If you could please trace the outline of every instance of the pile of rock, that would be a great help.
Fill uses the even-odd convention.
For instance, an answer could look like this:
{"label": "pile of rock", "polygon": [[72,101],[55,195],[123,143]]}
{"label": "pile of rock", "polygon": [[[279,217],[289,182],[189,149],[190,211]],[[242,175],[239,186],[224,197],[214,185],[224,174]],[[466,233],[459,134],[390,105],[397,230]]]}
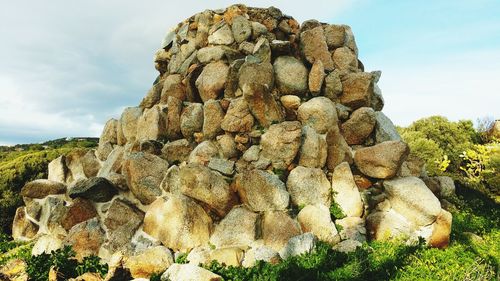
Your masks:
{"label": "pile of rock", "polygon": [[[111,119],[106,124],[96,151],[86,152],[76,151],[49,164],[49,180],[37,180],[26,184],[22,191],[26,206],[18,209],[12,230],[16,239],[37,239],[33,254],[49,251],[67,244],[72,245],[79,259],[94,253],[109,261],[118,261],[134,278],[147,277],[152,273],[167,270],[163,278],[175,280],[186,274],[199,274],[201,280],[215,277],[196,265],[216,260],[227,265],[252,266],[259,260],[275,263],[291,256],[312,251],[318,239],[342,251],[352,251],[368,238],[377,240],[394,239],[414,240],[421,235],[431,246],[444,247],[448,243],[452,216],[442,208],[438,197],[453,193],[453,182],[446,178],[425,178],[421,163],[407,157],[410,149],[401,140],[391,121],[381,112],[384,102],[377,84],[381,71],[364,72],[352,31],[348,26],[326,24],[313,20],[300,24],[276,8],[261,9],[235,5],[224,10],[204,11],[182,22],[166,36],[154,60],[160,75],[139,106],[126,108],[119,119]],[[334,218],[330,212],[333,203],[338,206],[346,217]],[[174,264],[174,257],[187,253],[188,265]],[[434,192],[419,177],[424,177]]]}

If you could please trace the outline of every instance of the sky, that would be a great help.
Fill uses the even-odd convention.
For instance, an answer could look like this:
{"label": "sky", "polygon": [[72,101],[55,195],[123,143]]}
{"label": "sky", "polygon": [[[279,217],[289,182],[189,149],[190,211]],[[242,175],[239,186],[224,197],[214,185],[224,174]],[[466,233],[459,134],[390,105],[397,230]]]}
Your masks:
{"label": "sky", "polygon": [[379,83],[385,99],[384,112],[398,125],[405,126],[417,119],[433,115],[442,115],[454,121],[462,119],[476,120],[487,116],[500,119],[500,15],[500,0],[442,0],[428,1],[324,0],[224,1],[220,0],[204,1],[186,0],[180,1],[54,0],[50,1],[0,0],[0,146],[21,143],[35,143],[62,137],[99,136],[105,122],[111,118],[118,118],[124,107],[137,105],[151,86],[157,75],[153,62],[153,56],[166,32],[179,22],[202,10],[223,8],[235,3],[261,7],[275,6],[298,20],[316,19],[323,22],[348,24],[352,27],[360,52],[359,56],[367,71],[382,70],[382,76]]}

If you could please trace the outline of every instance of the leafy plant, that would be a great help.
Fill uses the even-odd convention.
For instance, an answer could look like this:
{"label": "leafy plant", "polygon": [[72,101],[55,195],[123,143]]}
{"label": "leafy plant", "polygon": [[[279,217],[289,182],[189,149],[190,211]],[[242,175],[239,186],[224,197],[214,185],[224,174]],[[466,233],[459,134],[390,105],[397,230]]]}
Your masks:
{"label": "leafy plant", "polygon": [[187,256],[189,255],[186,253],[183,253],[179,254],[175,261],[175,263],[181,264],[185,264],[188,263]]}

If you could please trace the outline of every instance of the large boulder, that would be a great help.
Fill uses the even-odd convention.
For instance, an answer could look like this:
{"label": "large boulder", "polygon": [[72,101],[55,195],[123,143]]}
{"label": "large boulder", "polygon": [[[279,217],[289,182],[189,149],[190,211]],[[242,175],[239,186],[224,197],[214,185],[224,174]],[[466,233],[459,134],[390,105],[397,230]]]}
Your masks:
{"label": "large boulder", "polygon": [[222,129],[227,132],[246,132],[250,131],[254,124],[254,118],[251,113],[249,109],[248,104],[245,99],[241,97],[242,98],[233,99],[230,104],[226,114],[221,124]]}
{"label": "large boulder", "polygon": [[176,251],[187,251],[195,247],[206,244],[209,240],[209,237],[212,225],[212,220],[201,207],[191,199],[183,195],[167,193],[166,195],[157,199],[150,205],[148,210],[145,215],[143,228],[144,232],[161,241],[167,247]]}
{"label": "large boulder", "polygon": [[289,195],[285,188],[285,184],[280,180],[278,176],[268,172],[260,170],[251,170],[236,175],[235,180],[235,188],[237,191],[242,202],[251,210],[256,212],[274,210],[283,210],[289,205]]}
{"label": "large boulder", "polygon": [[334,67],[334,64],[326,42],[325,33],[324,35],[323,27],[320,26],[304,31],[300,34],[300,44],[302,53],[308,62],[312,64],[317,60],[321,60],[324,66],[325,70],[331,71]]}
{"label": "large boulder", "polygon": [[341,162],[348,162],[350,165],[353,161],[352,151],[342,135],[338,126],[334,126],[330,128],[326,136],[327,148],[327,161],[326,163],[328,170],[333,171]]}
{"label": "large boulder", "polygon": [[127,258],[125,264],[125,268],[129,270],[133,278],[150,278],[153,274],[157,274],[164,271],[171,266],[174,262],[173,256],[171,252],[168,248],[161,246],[157,246],[148,249],[136,255],[131,256]]}
{"label": "large boulder", "polygon": [[254,117],[255,117],[261,126],[265,127],[269,127],[271,124],[283,121],[283,115],[280,109],[278,103],[274,99],[270,92],[269,86],[265,85],[253,83],[244,84],[242,90],[244,98],[247,102],[249,108]]}
{"label": "large boulder", "polygon": [[26,215],[25,207],[19,207],[16,211],[13,222],[12,227],[12,236],[14,240],[29,239],[33,238],[37,234],[39,227],[34,223],[29,220]]}
{"label": "large boulder", "polygon": [[402,140],[394,125],[390,119],[383,113],[380,111],[376,111],[378,112],[375,112],[376,123],[375,128],[375,139],[377,143],[380,143],[386,141],[398,141]]}
{"label": "large boulder", "polygon": [[137,129],[136,139],[139,141],[156,140],[160,140],[166,136],[167,132],[167,117],[166,113],[167,109],[165,105],[156,105],[151,108],[144,110],[142,116],[138,119],[137,123],[138,131]]}
{"label": "large boulder", "polygon": [[364,174],[371,177],[382,179],[391,178],[395,176],[409,153],[409,148],[406,143],[399,141],[387,141],[376,145],[359,149],[355,151],[354,162],[359,170]]}
{"label": "large boulder", "polygon": [[120,250],[129,243],[136,231],[142,223],[144,217],[144,213],[136,207],[130,203],[121,199],[115,199],[111,204],[104,218],[104,224],[108,232],[108,240],[104,246],[113,252]]}
{"label": "large boulder", "polygon": [[68,207],[67,212],[65,212],[61,220],[61,224],[67,231],[71,229],[75,225],[95,217],[98,216],[97,211],[92,202],[82,198],[77,198],[73,200],[72,204]]}
{"label": "large boulder", "polygon": [[347,75],[342,81],[342,85],[343,93],[340,97],[341,103],[353,109],[356,109],[362,107],[370,107],[374,89],[373,77],[371,73],[360,72],[358,73],[352,73]]}
{"label": "large boulder", "polygon": [[121,116],[119,124],[119,128],[121,129],[121,133],[122,134],[118,133],[118,145],[122,145],[128,142],[135,140],[137,132],[137,123],[139,119],[142,115],[143,109],[139,107],[129,107],[125,108]]}
{"label": "large boulder", "polygon": [[203,104],[199,103],[189,103],[183,110],[180,119],[180,129],[183,136],[187,139],[193,139],[193,135],[196,133],[202,132],[203,128],[204,117],[203,110]]}
{"label": "large boulder", "polygon": [[48,166],[48,180],[64,183],[66,182],[66,177],[67,169],[65,161],[65,157],[66,156],[62,155],[57,158],[51,161]]}
{"label": "large boulder", "polygon": [[244,207],[234,207],[215,228],[210,238],[210,243],[214,245],[218,248],[238,247],[243,248],[249,247],[255,240],[256,232],[256,226],[258,215]]}
{"label": "large boulder", "polygon": [[412,223],[417,226],[425,226],[433,223],[441,211],[441,206],[439,201],[431,191],[430,191],[422,180],[416,177],[407,177],[383,181],[385,191],[393,209],[405,217]]}
{"label": "large boulder", "polygon": [[285,260],[291,257],[300,255],[309,254],[313,252],[316,246],[316,238],[314,234],[310,233],[305,233],[291,238],[280,252],[281,258]]}
{"label": "large boulder", "polygon": [[202,101],[205,102],[211,99],[216,99],[223,93],[225,85],[229,71],[229,67],[225,63],[221,61],[218,61],[210,63],[204,67],[200,75],[196,81],[196,86],[200,94]]}
{"label": "large boulder", "polygon": [[346,141],[349,145],[362,144],[365,140],[372,132],[375,126],[376,122],[375,112],[372,108],[368,107],[361,107],[353,112],[348,120],[342,124],[342,133]]}
{"label": "large boulder", "polygon": [[301,139],[301,127],[300,122],[294,121],[287,121],[280,123],[271,125],[269,128],[261,137],[262,156],[270,160],[271,160],[273,167],[277,169],[286,169],[292,162],[299,151]]}
{"label": "large boulder", "polygon": [[322,204],[326,206],[330,206],[331,200],[331,194],[330,183],[322,170],[318,168],[309,168],[298,166],[290,172],[287,181],[287,188],[290,194],[291,200],[294,205],[299,206]]}
{"label": "large boulder", "polygon": [[434,223],[432,233],[428,241],[430,246],[440,248],[445,248],[449,245],[450,239],[451,230],[452,222],[452,214],[444,210],[441,210]]}
{"label": "large boulder", "polygon": [[299,154],[299,158],[298,165],[311,168],[321,168],[325,165],[327,157],[327,145],[325,137],[319,134],[310,126],[307,125],[302,127],[302,144],[300,148]]}
{"label": "large boulder", "polygon": [[219,101],[214,100],[210,100],[205,102],[203,106],[203,123],[202,130],[204,139],[210,140],[214,138],[223,132],[221,125],[223,119],[225,115],[225,113],[221,106]]}
{"label": "large boulder", "polygon": [[44,198],[49,195],[60,194],[64,194],[66,191],[66,185],[60,182],[56,181],[41,179],[39,179],[26,183],[21,190],[21,196],[31,198],[37,198],[39,199]]}
{"label": "large boulder", "polygon": [[343,162],[336,167],[333,173],[332,178],[332,183],[333,199],[339,206],[345,215],[349,217],[361,217],[363,213],[364,206],[359,192],[353,176],[349,165],[347,162]]}
{"label": "large boulder", "polygon": [[323,241],[331,245],[335,245],[340,241],[340,237],[336,228],[335,224],[332,220],[330,212],[328,207],[322,204],[318,204],[314,205],[308,205],[303,208],[298,214],[297,219],[304,233],[310,232],[314,234],[321,241]]}
{"label": "large boulder", "polygon": [[156,198],[162,194],[160,187],[160,184],[169,166],[168,162],[157,156],[151,154],[139,152],[129,154],[124,160],[122,170],[124,176],[131,191],[137,199],[138,199],[144,204],[151,204]]}
{"label": "large boulder", "polygon": [[411,237],[412,226],[410,222],[403,216],[395,211],[391,209],[387,211],[377,211],[372,213],[367,216],[366,221],[366,225],[367,231],[371,238],[371,239],[379,241],[385,241],[395,239],[403,239]]}
{"label": "large boulder", "polygon": [[194,150],[194,145],[186,139],[177,140],[170,142],[166,143],[163,147],[161,151],[161,157],[166,160],[170,164],[178,164],[188,160],[190,153]]}
{"label": "large boulder", "polygon": [[297,112],[297,119],[304,125],[308,125],[315,129],[319,134],[324,134],[328,132],[328,130],[334,126],[337,126],[338,121],[337,112],[335,105],[331,100],[325,97],[315,97],[306,102],[301,104]]}
{"label": "large boulder", "polygon": [[78,181],[73,185],[70,188],[67,195],[71,198],[75,198],[79,197],[91,200],[97,202],[105,202],[110,201],[112,197],[118,193],[117,190],[111,182],[105,178],[101,177],[93,177],[95,178],[83,179]]}
{"label": "large boulder", "polygon": [[193,163],[180,168],[179,172],[180,186],[180,192],[185,195],[197,200],[199,202],[218,215],[224,217],[237,202],[237,197],[228,184],[222,175],[203,165]]}

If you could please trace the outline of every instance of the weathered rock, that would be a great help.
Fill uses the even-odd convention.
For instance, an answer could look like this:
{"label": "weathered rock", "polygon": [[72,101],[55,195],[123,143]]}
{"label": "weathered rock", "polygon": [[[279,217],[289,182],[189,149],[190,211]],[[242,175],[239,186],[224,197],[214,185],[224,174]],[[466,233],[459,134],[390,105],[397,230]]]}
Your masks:
{"label": "weathered rock", "polygon": [[199,164],[191,163],[184,167],[180,168],[179,174],[181,187],[180,190],[183,194],[197,200],[221,217],[225,216],[237,202],[237,198],[224,178],[218,173],[213,171],[209,168]]}
{"label": "weathered rock", "polygon": [[[160,80],[157,84],[156,82],[150,89],[146,95],[142,100],[139,106],[143,108],[150,108],[152,107],[160,101],[163,84]],[[117,128],[118,130],[118,125],[119,121],[117,123]]]}
{"label": "weathered rock", "polygon": [[166,77],[163,83],[163,85],[161,95],[161,103],[165,104],[168,102],[168,98],[170,97],[174,97],[182,101],[186,100],[186,88],[182,82],[183,77],[179,74],[171,74]]}
{"label": "weathered rock", "polygon": [[222,24],[215,32],[208,36],[208,42],[209,44],[222,45],[229,45],[233,43],[234,41],[231,28],[226,24]]}
{"label": "weathered rock", "polygon": [[26,216],[25,207],[17,208],[12,226],[12,236],[14,240],[28,239],[33,238],[37,234],[39,227],[28,219]]}
{"label": "weathered rock", "polygon": [[323,91],[323,95],[333,101],[337,102],[342,94],[343,87],[342,89],[342,82],[340,78],[339,71],[335,70],[328,74],[325,78]]}
{"label": "weathered rock", "polygon": [[182,101],[175,97],[171,96],[168,97],[166,105],[167,105],[166,122],[167,126],[166,131],[166,137],[171,140],[177,139],[181,137],[181,129],[180,127],[181,123],[180,118],[182,111]]}
{"label": "weathered rock", "polygon": [[210,46],[199,49],[197,53],[197,58],[200,62],[205,64],[210,62],[212,61],[216,61],[220,60],[224,57],[225,53],[224,47],[219,45],[215,45],[217,46]]}
{"label": "weathered rock", "polygon": [[346,253],[355,252],[358,247],[362,247],[362,243],[356,240],[347,239],[347,240],[342,241],[333,247],[333,249],[340,252]]}
{"label": "weathered rock", "polygon": [[37,201],[30,198],[24,197],[23,200],[25,203],[26,210],[26,214],[32,218],[33,219],[37,221],[39,220],[41,215],[42,207]]}
{"label": "weathered rock", "polygon": [[106,248],[112,252],[115,252],[121,250],[129,244],[136,231],[142,223],[144,217],[144,213],[130,203],[120,199],[115,199],[111,204],[104,218],[104,224],[108,232],[108,240],[104,246]]}
{"label": "weathered rock", "polygon": [[155,140],[159,140],[166,137],[167,119],[166,110],[168,109],[164,106],[156,105],[151,108],[144,111],[142,116],[139,119],[137,123],[138,128],[136,138],[138,141]]}
{"label": "weathered rock", "polygon": [[303,31],[300,35],[300,42],[301,50],[303,55],[309,63],[313,64],[317,60],[321,60],[324,66],[325,70],[331,71],[334,68],[334,64],[328,49],[323,29],[321,26],[319,26],[309,30]]}
{"label": "weathered rock", "polygon": [[363,213],[363,208],[364,208],[362,200],[356,184],[353,177],[349,164],[347,162],[343,162],[336,167],[333,173],[332,178],[332,183],[333,199],[339,206],[345,215],[349,217],[361,217]]}
{"label": "weathered rock", "polygon": [[[105,161],[113,149],[113,145],[109,142],[100,142],[96,151],[96,154],[100,161]],[[73,180],[73,178],[71,178],[71,173],[69,173],[68,178],[72,179],[66,182],[74,181]]]}
{"label": "weathered rock", "polygon": [[21,196],[31,198],[43,198],[49,195],[58,194],[64,194],[66,191],[66,185],[60,182],[53,181],[51,180],[39,179],[26,183],[21,190]]}
{"label": "weathered rock", "polygon": [[243,248],[249,247],[255,240],[256,230],[256,225],[258,217],[256,213],[250,211],[244,207],[234,207],[215,228],[210,238],[210,243],[214,245],[218,248],[236,247]]}
{"label": "weathered rock", "polygon": [[97,175],[98,176],[107,178],[109,181],[109,177],[111,173],[117,173],[121,172],[123,156],[124,154],[124,147],[120,146],[116,146],[113,150],[109,155],[106,160],[102,165]]}
{"label": "weathered rock", "polygon": [[299,122],[295,121],[287,121],[280,123],[271,125],[267,131],[261,137],[262,156],[270,160],[271,160],[273,167],[277,169],[286,169],[292,162],[299,150],[301,139],[301,126]]}
{"label": "weathered rock", "polygon": [[135,140],[137,132],[137,123],[138,119],[142,116],[143,109],[139,107],[126,107],[123,112],[120,119],[120,126],[124,139],[125,140],[120,140],[120,134],[118,134],[118,144],[122,145],[128,142]]}
{"label": "weathered rock", "polygon": [[428,242],[430,246],[440,248],[445,248],[449,245],[452,222],[452,214],[442,209],[433,225],[433,230]]}
{"label": "weathered rock", "polygon": [[336,219],[335,224],[340,226],[341,230],[340,229],[339,234],[342,240],[352,240],[362,242],[366,241],[366,236],[365,219],[358,217],[345,217],[344,219]]}
{"label": "weathered rock", "polygon": [[234,248],[230,248],[216,249],[210,251],[210,261],[214,261],[213,260],[217,261],[221,264],[225,264],[227,266],[239,267],[240,266],[243,259],[244,253],[241,249],[233,247]]}
{"label": "weathered rock", "polygon": [[234,18],[233,19],[233,23],[231,27],[232,28],[234,40],[238,43],[240,43],[248,39],[252,34],[252,24],[243,16],[238,16]]}
{"label": "weathered rock", "polygon": [[267,85],[271,90],[274,86],[274,74],[273,65],[268,62],[264,62],[258,63],[256,62],[246,61],[240,66],[239,73],[238,84],[241,89],[245,84],[254,83],[263,85]]}
{"label": "weathered rock", "polygon": [[104,242],[105,234],[104,230],[101,227],[98,218],[94,218],[78,224],[73,227],[69,232],[63,243],[66,245],[70,245],[75,252],[76,253],[75,257],[80,261],[82,261],[84,257],[92,255],[97,255],[99,251],[100,245]]}
{"label": "weathered rock", "polygon": [[358,69],[358,59],[356,55],[352,50],[347,47],[341,47],[334,50],[333,55],[333,59],[335,67],[341,71],[347,71],[356,72]]}
{"label": "weathered rock", "polygon": [[25,281],[29,280],[29,277],[27,271],[27,266],[26,262],[19,258],[13,258],[11,259],[6,261],[2,266],[0,269],[0,278],[2,278],[2,280],[9,281]]}
{"label": "weathered rock", "polygon": [[220,152],[223,158],[229,159],[237,156],[239,152],[237,150],[236,143],[233,136],[229,134],[225,134],[225,135],[218,136],[216,137],[217,143],[220,148]]}
{"label": "weathered rock", "polygon": [[72,203],[68,208],[61,220],[61,224],[65,230],[69,231],[73,226],[77,224],[88,220],[97,216],[97,212],[93,204],[89,201],[85,199],[81,198],[75,198]]}
{"label": "weathered rock", "polygon": [[291,238],[280,252],[281,259],[287,259],[294,256],[298,256],[304,254],[310,254],[315,249],[316,243],[316,238],[314,234],[310,233],[305,233]]}
{"label": "weathered rock", "polygon": [[204,103],[203,108],[203,125],[202,130],[204,139],[212,139],[223,132],[221,125],[223,118],[224,120],[225,113],[222,108],[219,101],[213,100],[209,100]]}
{"label": "weathered rock", "polygon": [[205,66],[196,81],[196,86],[200,94],[202,101],[205,102],[211,99],[216,99],[223,93],[225,84],[229,73],[229,68],[224,62],[220,61],[215,61],[217,62],[212,62]]}
{"label": "weathered rock", "polygon": [[[68,169],[66,177],[66,183],[69,184],[75,181],[88,178],[88,177],[92,176],[96,168],[99,164],[95,158],[90,162],[84,160],[85,156],[88,152],[87,150],[83,149],[75,149],[68,153],[65,158],[66,165]],[[112,149],[110,145],[110,149],[106,156],[110,153]],[[110,144],[108,141],[106,144]]]}
{"label": "weathered rock", "polygon": [[287,181],[287,189],[290,194],[292,203],[297,206],[301,206],[319,204],[323,204],[326,206],[330,206],[331,200],[331,196],[330,183],[322,170],[317,168],[309,168],[298,166],[290,172]]}
{"label": "weathered rock", "polygon": [[423,181],[415,177],[407,177],[384,181],[384,188],[393,209],[405,217],[412,223],[417,226],[423,226],[431,224],[435,221],[441,210],[441,206],[439,201],[427,187]]}
{"label": "weathered rock", "polygon": [[197,163],[203,165],[207,165],[212,157],[219,157],[219,149],[216,143],[212,141],[203,141],[197,146],[195,148],[190,154],[188,159],[188,163]]}
{"label": "weathered rock", "polygon": [[394,125],[390,119],[383,113],[379,111],[378,111],[376,112],[375,113],[376,122],[375,129],[375,138],[377,143],[380,143],[386,141],[398,141],[402,140]]}
{"label": "weathered rock", "polygon": [[244,98],[238,98],[232,100],[230,104],[226,114],[221,124],[222,129],[227,132],[246,132],[250,131],[254,124],[254,118],[250,112],[248,105]]}
{"label": "weathered rock", "polygon": [[99,139],[99,142],[109,142],[112,144],[116,144],[117,142],[117,132],[118,120],[114,119],[109,119],[106,123]]}
{"label": "weathered rock", "polygon": [[439,185],[439,190],[437,194],[442,198],[449,198],[455,195],[455,186],[454,182],[452,178],[447,176],[438,176],[434,178],[438,181]]}
{"label": "weathered rock", "polygon": [[306,102],[301,104],[297,112],[297,117],[300,122],[304,125],[308,125],[315,129],[317,133],[324,134],[328,132],[328,130],[334,126],[337,126],[338,120],[337,113],[335,105],[332,101],[325,97],[315,97]]}
{"label": "weathered rock", "polygon": [[273,66],[276,79],[277,86],[279,90],[281,95],[303,95],[307,92],[308,88],[308,71],[301,61],[291,56],[282,56],[277,58],[274,62]]}
{"label": "weathered rock", "polygon": [[161,157],[171,164],[176,164],[181,163],[188,160],[189,155],[194,150],[194,145],[185,139],[178,140],[166,143],[162,149],[162,155]]}
{"label": "weathered rock", "polygon": [[369,214],[366,219],[366,227],[369,234],[372,239],[380,241],[384,241],[393,239],[397,239],[408,238],[411,234],[411,225],[409,221],[404,217],[400,214],[391,209],[388,211],[380,211]]}
{"label": "weathered rock", "polygon": [[106,202],[110,200],[118,192],[110,181],[105,178],[101,177],[95,177],[91,178],[77,181],[74,185],[72,185],[68,191],[68,196],[71,198],[75,198],[79,197],[91,200],[97,202]]}
{"label": "weathered rock", "polygon": [[252,248],[245,252],[245,256],[243,261],[242,264],[244,267],[253,267],[258,261],[262,261],[267,262],[272,264],[276,264],[280,262],[281,258],[278,252],[269,247],[265,246],[259,246]]}
{"label": "weathered rock", "polygon": [[187,139],[193,139],[193,135],[198,132],[202,132],[203,128],[204,117],[203,108],[203,104],[199,103],[191,103],[183,109],[180,120],[180,128],[183,136]]}
{"label": "weathered rock", "polygon": [[150,278],[154,274],[165,271],[168,267],[175,263],[171,252],[168,248],[161,246],[157,246],[148,249],[141,253],[133,256],[128,257],[125,263],[125,268],[129,269],[131,274],[133,278]]}
{"label": "weathered rock", "polygon": [[346,35],[345,32],[344,26],[340,25],[336,25],[330,24],[324,27],[324,32],[327,44],[330,49],[342,47],[344,44]]}
{"label": "weathered rock", "polygon": [[138,153],[132,153],[125,158],[123,164],[122,171],[127,181],[128,186],[136,198],[140,200],[142,204],[151,204],[161,193],[160,184],[168,168],[168,162],[157,156],[140,152]]}
{"label": "weathered rock", "polygon": [[43,254],[43,253],[48,254],[61,248],[62,246],[63,241],[59,238],[57,236],[51,235],[43,235],[36,241],[32,249],[31,253],[33,256],[37,256]]}
{"label": "weathered rock", "polygon": [[297,110],[299,107],[301,103],[300,97],[293,95],[285,95],[280,97],[280,100],[283,106],[284,107],[288,110]]}
{"label": "weathered rock", "polygon": [[272,211],[268,212],[265,212],[262,219],[262,235],[265,245],[269,247],[278,252],[287,244],[289,239],[293,237],[301,234],[301,232],[299,224],[289,216],[286,212],[282,211]]}
{"label": "weathered rock", "polygon": [[[239,85],[239,71],[242,65],[244,64],[245,60],[243,59],[238,59],[229,64],[229,70],[227,79],[226,84],[224,91],[224,97],[227,98],[234,98],[237,91],[238,91]],[[252,47],[252,52],[253,50],[253,45]]]}
{"label": "weathered rock", "polygon": [[342,133],[346,141],[349,145],[362,144],[365,140],[372,132],[375,126],[376,122],[376,117],[375,112],[372,108],[366,107],[361,107],[353,112],[348,120],[342,124]]}
{"label": "weathered rock", "polygon": [[298,214],[297,219],[304,233],[310,232],[314,234],[321,241],[334,245],[340,241],[340,237],[337,230],[335,225],[331,218],[331,215],[328,207],[322,204],[318,204],[314,205],[308,205],[303,208]]}
{"label": "weathered rock", "polygon": [[162,274],[161,279],[162,281],[173,280],[196,281],[221,281],[224,279],[218,275],[211,272],[210,271],[192,264],[173,264]]}
{"label": "weathered rock", "polygon": [[353,161],[353,158],[351,149],[348,145],[344,138],[340,133],[338,126],[333,126],[328,132],[326,136],[327,148],[327,166],[330,171],[336,168],[339,164],[343,162],[348,162],[350,165]]}
{"label": "weathered rock", "polygon": [[361,107],[370,107],[373,93],[374,89],[373,77],[371,73],[352,73],[347,75],[342,81],[342,85],[343,93],[340,98],[341,103],[354,109]]}
{"label": "weathered rock", "polygon": [[399,141],[388,141],[369,147],[359,149],[355,151],[354,161],[358,169],[365,175],[376,178],[385,179],[394,177],[409,153],[409,149],[406,143]]}
{"label": "weathered rock", "polygon": [[311,70],[309,74],[308,81],[309,90],[313,95],[317,96],[321,91],[323,83],[325,76],[324,68],[323,64],[321,60],[316,60],[312,66]]}
{"label": "weathered rock", "polygon": [[68,209],[65,205],[65,201],[59,197],[48,197],[43,204],[42,211],[45,215],[41,219],[41,225],[46,226],[47,230],[52,234],[57,235],[67,235],[66,230],[62,226],[62,220]]}
{"label": "weathered rock", "polygon": [[235,188],[237,191],[241,200],[250,210],[258,212],[262,211],[279,210],[283,210],[288,206],[289,200],[289,195],[285,188],[285,184],[275,175],[265,171],[259,170],[250,170],[240,174],[237,174],[235,178]]}
{"label": "weathered rock", "polygon": [[326,139],[322,136],[316,133],[316,131],[311,126],[305,125],[307,126],[302,127],[302,144],[300,148],[299,156],[299,160],[298,164],[305,167],[312,168],[321,168],[325,165],[327,157],[327,148]]}
{"label": "weathered rock", "polygon": [[209,241],[210,230],[212,225],[212,221],[202,208],[191,199],[185,196],[167,193],[166,195],[155,200],[146,213],[143,228],[144,232],[161,241],[168,248],[175,250],[187,251],[195,247],[205,244]]}
{"label": "weathered rock", "polygon": [[57,182],[64,183],[66,182],[66,178],[67,168],[65,162],[65,157],[66,156],[62,155],[57,158],[51,161],[48,166],[48,180]]}
{"label": "weathered rock", "polygon": [[262,37],[255,43],[254,49],[252,53],[260,62],[264,62],[269,63],[271,62],[271,49],[269,41],[266,38]]}
{"label": "weathered rock", "polygon": [[267,85],[255,84],[254,82],[249,84],[245,84],[242,89],[243,95],[253,116],[255,117],[261,126],[265,127],[269,127],[271,124],[283,121],[283,116],[279,106],[272,96]]}
{"label": "weathered rock", "polygon": [[211,170],[217,171],[225,175],[230,176],[234,173],[234,168],[235,162],[233,161],[220,158],[211,158],[209,163],[208,166]]}

